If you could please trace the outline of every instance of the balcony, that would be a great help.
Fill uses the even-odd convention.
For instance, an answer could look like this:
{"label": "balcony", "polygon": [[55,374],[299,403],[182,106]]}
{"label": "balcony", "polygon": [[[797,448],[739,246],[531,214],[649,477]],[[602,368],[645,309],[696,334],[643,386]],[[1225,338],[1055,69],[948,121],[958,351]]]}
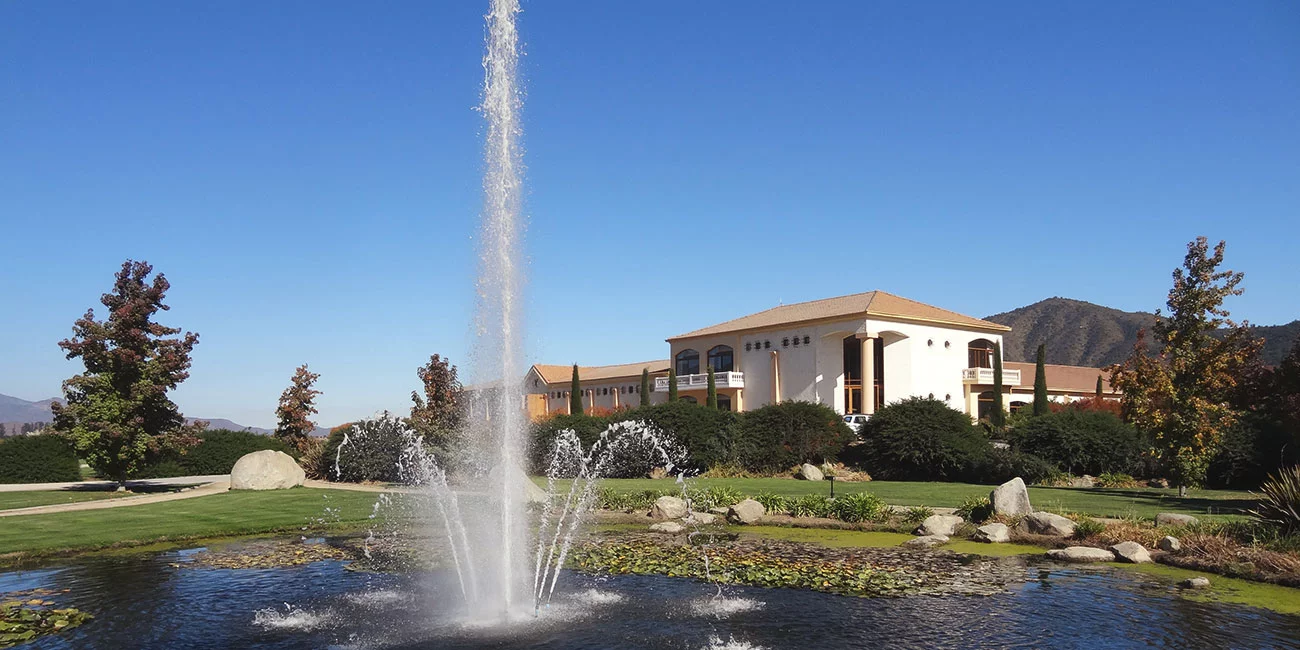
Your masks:
{"label": "balcony", "polygon": [[[715,372],[715,385],[716,389],[739,388],[744,388],[744,382],[743,371]],[[691,374],[677,376],[677,391],[707,390],[707,374]],[[654,392],[669,392],[668,377],[656,377]]]}
{"label": "balcony", "polygon": [[[994,381],[994,372],[992,368],[984,368],[967,368],[962,370],[962,382],[968,384],[993,385]],[[1021,381],[1021,374],[1020,370],[1013,370],[1003,369],[1003,386],[1013,386],[1020,385]]]}

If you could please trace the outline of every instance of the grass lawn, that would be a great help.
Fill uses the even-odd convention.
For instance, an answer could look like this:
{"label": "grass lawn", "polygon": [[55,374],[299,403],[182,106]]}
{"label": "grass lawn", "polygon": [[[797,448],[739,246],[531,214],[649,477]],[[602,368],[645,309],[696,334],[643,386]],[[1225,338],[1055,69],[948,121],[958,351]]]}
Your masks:
{"label": "grass lawn", "polygon": [[[1186,498],[1178,498],[1176,489],[1134,488],[1073,488],[1029,487],[1031,501],[1037,509],[1074,512],[1100,517],[1151,517],[1160,512],[1179,512],[1203,517],[1239,514],[1255,504],[1246,491],[1192,490]],[[873,481],[862,483],[835,483],[835,494],[871,492],[892,505],[912,506],[955,507],[969,497],[987,497],[994,486],[961,483]],[[790,497],[813,493],[828,494],[831,485],[828,481],[812,482],[778,478],[746,479],[713,479],[701,478],[688,481],[694,487],[728,486],[750,497],[765,492]],[[649,490],[677,490],[674,479],[606,479],[602,486],[626,492]],[[546,479],[534,479],[542,486]]]}
{"label": "grass lawn", "polygon": [[347,528],[367,521],[378,495],[373,493],[303,488],[265,492],[235,491],[190,499],[110,509],[0,518],[0,563],[5,554],[38,555],[122,545],[136,545],[162,541],[265,533],[295,530],[308,526],[314,531],[332,527]]}
{"label": "grass lawn", "polygon": [[127,496],[136,496],[136,494],[106,490],[102,491],[76,490],[52,490],[49,491],[0,492],[0,510],[4,510],[58,504],[81,502],[115,498]]}

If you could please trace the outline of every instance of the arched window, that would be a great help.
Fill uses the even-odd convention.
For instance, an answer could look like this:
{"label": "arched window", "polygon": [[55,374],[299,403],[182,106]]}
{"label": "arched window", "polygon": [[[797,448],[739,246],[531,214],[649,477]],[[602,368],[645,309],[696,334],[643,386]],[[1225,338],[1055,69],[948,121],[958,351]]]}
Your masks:
{"label": "arched window", "polygon": [[729,372],[733,370],[733,351],[730,346],[722,345],[718,345],[709,350],[708,355],[708,365],[716,372]]}
{"label": "arched window", "polygon": [[700,370],[700,362],[699,353],[691,348],[680,352],[676,356],[676,373],[678,376],[695,374],[699,374]]}
{"label": "arched window", "polygon": [[680,401],[692,404],[698,404],[698,400],[692,396],[682,396],[678,398]]}
{"label": "arched window", "polygon": [[724,411],[732,411],[732,403],[729,395],[717,395],[717,401],[718,409]]}
{"label": "arched window", "polygon": [[970,342],[968,346],[968,368],[992,368],[992,363],[993,343],[986,339],[977,339]]}

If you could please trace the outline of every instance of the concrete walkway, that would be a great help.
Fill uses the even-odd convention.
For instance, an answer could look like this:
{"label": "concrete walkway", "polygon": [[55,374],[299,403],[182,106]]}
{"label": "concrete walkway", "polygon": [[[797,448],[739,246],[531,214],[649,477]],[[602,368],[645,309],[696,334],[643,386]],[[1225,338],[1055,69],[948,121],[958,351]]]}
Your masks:
{"label": "concrete walkway", "polygon": [[[0,484],[0,492],[49,491],[67,490],[72,491],[112,490],[117,488],[117,482],[111,481],[96,480],[91,481],[52,483],[36,483]],[[202,485],[223,481],[229,484],[230,474],[220,475],[203,475],[166,478],[134,480],[126,482],[128,489],[137,488]]]}
{"label": "concrete walkway", "polygon": [[5,510],[0,510],[0,517],[44,514],[134,506],[206,496],[225,492],[230,489],[229,480],[212,482],[192,488],[185,488],[179,491],[79,502],[38,506]]}

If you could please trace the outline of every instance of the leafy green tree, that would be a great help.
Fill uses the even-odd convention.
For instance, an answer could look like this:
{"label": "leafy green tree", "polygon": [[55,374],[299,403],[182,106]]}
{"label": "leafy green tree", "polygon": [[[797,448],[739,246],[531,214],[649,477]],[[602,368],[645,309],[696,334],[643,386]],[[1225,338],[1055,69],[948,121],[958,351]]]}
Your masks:
{"label": "leafy green tree", "polygon": [[651,403],[651,399],[650,395],[651,391],[651,386],[648,368],[644,368],[641,377],[639,397],[640,397],[639,406],[649,406]]}
{"label": "leafy green tree", "polygon": [[315,397],[322,393],[312,387],[319,378],[319,374],[310,372],[305,364],[296,369],[289,386],[282,393],[276,410],[277,418],[277,427],[273,435],[287,445],[304,452],[309,448],[311,432],[316,428],[316,423],[309,418],[318,412],[314,404]]}
{"label": "leafy green tree", "polygon": [[572,370],[571,386],[569,398],[570,404],[570,414],[583,414],[584,411],[578,365],[574,364]]}
{"label": "leafy green tree", "polygon": [[1040,344],[1037,349],[1036,371],[1034,386],[1033,415],[1037,416],[1046,415],[1049,411],[1049,405],[1047,385],[1045,373],[1045,344]]}
{"label": "leafy green tree", "polygon": [[993,354],[993,398],[994,402],[990,414],[990,423],[997,429],[1002,429],[1006,423],[1006,413],[1003,403],[1003,367],[1000,343],[994,343]]}
{"label": "leafy green tree", "polygon": [[79,456],[102,476],[124,483],[130,475],[142,468],[148,455],[178,451],[197,443],[196,433],[207,426],[203,421],[186,426],[184,418],[166,394],[189,377],[190,355],[200,336],[186,331],[183,337],[175,337],[182,331],[155,322],[156,312],[170,309],[163,301],[170,285],[161,272],[149,279],[153,267],[146,262],[127,260],[116,275],[112,292],[100,298],[109,315],[105,321],[96,321],[92,308],[73,324],[73,337],[59,342],[68,359],[80,358],[86,370],[62,383],[66,404],[53,403],[54,429],[69,436]]}
{"label": "leafy green tree", "polygon": [[1234,323],[1222,304],[1227,297],[1241,295],[1242,273],[1219,269],[1224,259],[1225,242],[1220,241],[1211,253],[1206,238],[1198,237],[1189,246],[1182,267],[1173,271],[1173,285],[1167,297],[1168,316],[1156,311],[1156,323],[1151,327],[1153,350],[1148,350],[1145,333],[1140,331],[1137,344],[1128,359],[1111,367],[1111,384],[1121,392],[1121,402],[1126,420],[1153,434],[1157,451],[1166,471],[1184,496],[1188,487],[1202,484],[1212,454],[1224,432],[1237,422],[1240,414],[1229,401],[1261,343],[1252,337],[1246,323]]}
{"label": "leafy green tree", "polygon": [[716,409],[718,407],[715,377],[713,366],[709,366],[707,372],[707,381],[706,404],[708,408]]}
{"label": "leafy green tree", "polygon": [[668,402],[674,402],[678,401],[677,378],[675,367],[670,365],[668,381]]}

